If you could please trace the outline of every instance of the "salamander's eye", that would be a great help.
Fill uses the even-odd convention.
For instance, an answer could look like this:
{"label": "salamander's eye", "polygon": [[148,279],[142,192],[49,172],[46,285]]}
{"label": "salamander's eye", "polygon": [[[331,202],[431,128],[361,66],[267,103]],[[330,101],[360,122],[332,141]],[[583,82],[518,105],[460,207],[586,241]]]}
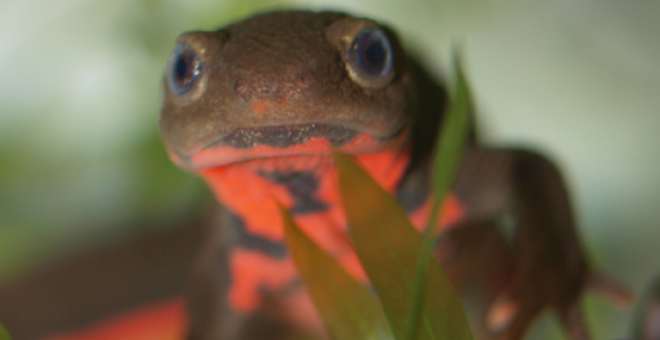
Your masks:
{"label": "salamander's eye", "polygon": [[171,91],[176,94],[182,94],[188,92],[194,82],[201,73],[200,61],[195,50],[189,47],[185,44],[182,43],[177,45],[171,53],[168,59],[168,63],[166,72],[167,82]]}
{"label": "salamander's eye", "polygon": [[381,30],[374,28],[368,28],[358,33],[355,37],[349,49],[348,54],[349,72],[353,80],[363,87],[372,88],[381,88],[390,83],[394,76],[393,63],[393,54],[392,47],[388,38]]}
{"label": "salamander's eye", "polygon": [[381,30],[370,29],[359,34],[353,42],[352,51],[356,59],[357,65],[370,75],[381,76],[385,75],[390,72],[392,67],[391,48],[389,41]]}

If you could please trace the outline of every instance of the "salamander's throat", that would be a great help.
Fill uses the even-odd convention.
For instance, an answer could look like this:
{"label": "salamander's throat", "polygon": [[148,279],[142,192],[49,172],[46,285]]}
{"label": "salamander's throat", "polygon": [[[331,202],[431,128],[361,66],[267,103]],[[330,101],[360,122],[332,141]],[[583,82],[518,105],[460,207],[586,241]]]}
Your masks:
{"label": "salamander's throat", "polygon": [[[275,201],[279,201],[297,217],[311,220],[322,219],[324,223],[331,221],[341,232],[346,228],[337,190],[336,176],[331,156],[320,154],[312,155],[296,154],[252,159],[204,169],[199,172],[214,191],[219,201],[242,219],[248,232],[277,241],[284,239],[279,214]],[[408,164],[409,157],[407,150],[397,151],[389,149],[374,153],[355,155],[356,159],[371,176],[390,192],[394,191]]]}
{"label": "salamander's throat", "polygon": [[[232,281],[228,297],[233,309],[246,312],[258,307],[260,300],[259,292],[262,288],[283,289],[299,281],[284,244],[284,231],[276,201],[280,202],[289,209],[298,225],[327,252],[334,255],[350,273],[362,280],[366,278],[346,236],[346,219],[340,203],[332,157],[324,155],[292,155],[255,159],[204,169],[200,173],[215,193],[218,199],[230,212],[237,243],[230,253],[229,259]],[[356,160],[387,190],[394,191],[407,166],[409,158],[407,151],[384,150],[376,153],[357,155]]]}

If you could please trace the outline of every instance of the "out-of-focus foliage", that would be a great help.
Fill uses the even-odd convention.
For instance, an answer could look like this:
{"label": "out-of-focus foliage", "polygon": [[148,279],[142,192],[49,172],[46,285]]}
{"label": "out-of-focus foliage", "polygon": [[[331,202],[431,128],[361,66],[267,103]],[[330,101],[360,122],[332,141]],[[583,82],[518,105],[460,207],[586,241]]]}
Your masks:
{"label": "out-of-focus foliage", "polygon": [[11,338],[5,328],[0,323],[0,340],[11,340]]}

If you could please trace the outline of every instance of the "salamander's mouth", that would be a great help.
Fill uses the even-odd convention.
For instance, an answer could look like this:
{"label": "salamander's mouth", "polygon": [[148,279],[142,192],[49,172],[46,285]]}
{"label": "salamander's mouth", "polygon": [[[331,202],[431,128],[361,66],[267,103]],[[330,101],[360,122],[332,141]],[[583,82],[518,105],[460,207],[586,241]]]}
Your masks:
{"label": "salamander's mouth", "polygon": [[360,154],[377,152],[400,144],[406,134],[407,128],[388,138],[379,138],[367,133],[336,125],[316,123],[292,124],[246,128],[239,128],[205,146],[188,157],[176,153],[168,149],[170,157],[177,165],[192,171],[199,171],[206,168],[229,165],[238,162],[255,159],[284,156],[305,155],[329,155],[335,150],[351,154]]}
{"label": "salamander's mouth", "polygon": [[340,126],[326,124],[310,123],[308,124],[293,124],[248,128],[240,128],[235,130],[226,136],[211,144],[212,147],[221,146],[228,146],[240,149],[246,149],[253,148],[259,145],[266,145],[277,148],[287,148],[293,145],[304,143],[315,137],[324,137],[332,147],[339,147],[349,141],[360,132]]}

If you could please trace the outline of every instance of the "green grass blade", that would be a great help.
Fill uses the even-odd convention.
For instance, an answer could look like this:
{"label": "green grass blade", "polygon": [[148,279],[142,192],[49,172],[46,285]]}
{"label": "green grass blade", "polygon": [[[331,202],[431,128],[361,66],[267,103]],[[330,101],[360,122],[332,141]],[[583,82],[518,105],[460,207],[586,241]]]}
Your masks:
{"label": "green grass blade", "polygon": [[9,335],[9,334],[3,326],[4,325],[0,324],[0,340],[11,340],[11,338]]}
{"label": "green grass blade", "polygon": [[[335,154],[335,161],[338,167],[340,192],[350,227],[349,231],[357,253],[368,276],[379,297],[396,339],[403,339],[406,331],[406,313],[415,278],[415,268],[423,240],[422,236],[410,223],[406,214],[390,194],[385,191],[347,155]],[[423,297],[420,306],[420,321],[416,339],[449,339],[453,340],[472,339],[471,332],[460,303],[450,283],[436,260],[428,262],[422,293]]]}
{"label": "green grass blade", "polygon": [[455,72],[456,76],[455,93],[452,98],[436,142],[433,163],[432,181],[433,189],[433,201],[430,214],[425,226],[424,237],[416,267],[415,279],[411,297],[408,303],[405,340],[412,340],[416,338],[417,324],[419,317],[424,282],[428,263],[431,259],[435,242],[435,235],[440,205],[450,189],[461,158],[461,153],[464,148],[468,131],[471,106],[471,101],[469,89],[459,58],[455,55]]}
{"label": "green grass blade", "polygon": [[338,340],[367,340],[372,339],[391,340],[393,337],[380,303],[371,291],[351,276],[340,266],[336,260],[321,249],[298,228],[287,210],[280,206],[285,232],[285,236],[287,245],[297,269],[303,280],[332,338]]}
{"label": "green grass blade", "polygon": [[[451,99],[446,118],[441,131],[436,142],[433,164],[433,174],[432,181],[434,193],[434,197],[438,204],[443,199],[450,189],[461,158],[461,154],[465,145],[467,134],[469,127],[469,120],[471,108],[471,96],[469,88],[459,56],[455,56],[455,72],[456,76],[455,85],[455,92]],[[437,208],[439,204],[434,205]]]}

